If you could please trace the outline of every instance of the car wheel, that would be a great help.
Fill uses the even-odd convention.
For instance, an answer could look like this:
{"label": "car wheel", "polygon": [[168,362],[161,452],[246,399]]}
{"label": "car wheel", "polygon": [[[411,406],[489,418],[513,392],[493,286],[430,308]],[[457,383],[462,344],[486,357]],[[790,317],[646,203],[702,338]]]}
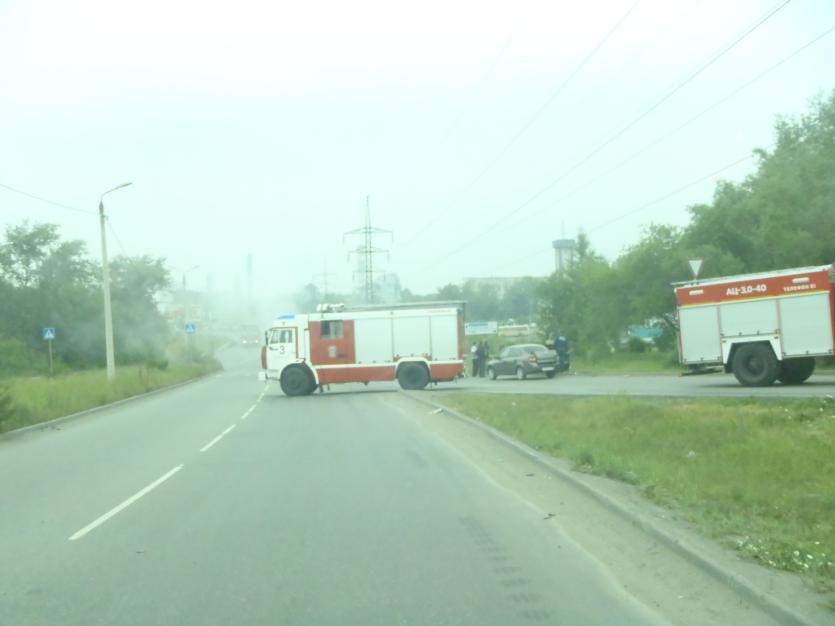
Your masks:
{"label": "car wheel", "polygon": [[315,383],[310,373],[303,366],[297,365],[293,365],[288,367],[282,372],[280,380],[280,385],[283,392],[288,396],[298,396],[310,394],[315,387]]}
{"label": "car wheel", "polygon": [[555,377],[557,372],[555,371],[548,371],[550,372],[545,372],[547,378],[551,379]]}
{"label": "car wheel", "polygon": [[518,380],[522,380],[526,379],[527,376],[524,370],[520,365],[516,370],[516,377]]}
{"label": "car wheel", "polygon": [[487,369],[487,373],[488,377],[492,380],[496,380],[497,375],[495,371],[492,367],[488,367]]}

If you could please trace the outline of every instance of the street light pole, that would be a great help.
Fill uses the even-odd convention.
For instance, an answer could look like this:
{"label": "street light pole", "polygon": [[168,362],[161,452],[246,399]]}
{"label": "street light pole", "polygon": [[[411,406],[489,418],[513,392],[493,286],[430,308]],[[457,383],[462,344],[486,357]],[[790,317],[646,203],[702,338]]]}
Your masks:
{"label": "street light pole", "polygon": [[109,193],[128,186],[133,183],[127,182],[105,192],[100,196],[99,210],[101,237],[102,265],[104,307],[107,380],[111,381],[115,379],[115,360],[112,317],[109,270],[106,241],[106,217],[104,212],[103,197]]}

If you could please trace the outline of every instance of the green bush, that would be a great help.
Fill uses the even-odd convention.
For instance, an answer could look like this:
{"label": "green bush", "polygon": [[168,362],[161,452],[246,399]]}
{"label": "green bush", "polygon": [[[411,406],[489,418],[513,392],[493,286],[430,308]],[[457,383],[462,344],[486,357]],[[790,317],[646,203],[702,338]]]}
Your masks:
{"label": "green bush", "polygon": [[0,336],[0,377],[44,374],[48,372],[48,364],[46,355],[36,352],[19,339]]}
{"label": "green bush", "polygon": [[648,350],[649,346],[646,342],[639,338],[634,336],[628,338],[623,348],[625,352],[634,353],[643,353]]}

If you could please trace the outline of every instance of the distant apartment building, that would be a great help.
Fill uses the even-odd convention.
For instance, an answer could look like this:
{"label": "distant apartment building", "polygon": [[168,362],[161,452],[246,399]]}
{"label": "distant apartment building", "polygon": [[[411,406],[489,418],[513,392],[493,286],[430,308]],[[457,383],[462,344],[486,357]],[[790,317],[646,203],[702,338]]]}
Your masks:
{"label": "distant apartment building", "polygon": [[499,297],[503,296],[506,290],[515,284],[531,277],[467,277],[463,283],[469,284],[478,289],[485,287],[492,287],[497,289]]}

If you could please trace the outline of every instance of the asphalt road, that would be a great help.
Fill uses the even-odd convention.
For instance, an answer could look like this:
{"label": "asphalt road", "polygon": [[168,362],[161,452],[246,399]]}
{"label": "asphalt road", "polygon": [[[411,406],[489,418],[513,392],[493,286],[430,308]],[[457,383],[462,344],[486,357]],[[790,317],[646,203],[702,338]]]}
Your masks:
{"label": "asphalt road", "polygon": [[71,625],[378,625],[655,624],[773,624],[714,580],[640,536],[624,522],[612,520],[560,481],[530,482],[535,472],[495,441],[480,439],[396,392],[345,386],[338,392],[291,399],[255,380],[256,351],[236,347],[224,355],[224,374],[49,428],[0,439],[0,625]]}
{"label": "asphalt road", "polygon": [[783,385],[779,383],[769,387],[745,387],[739,384],[731,374],[717,373],[687,376],[667,375],[577,375],[570,373],[557,375],[554,379],[547,379],[541,376],[531,377],[522,381],[503,377],[493,381],[486,378],[464,378],[456,382],[440,385],[434,389],[441,391],[451,390],[502,393],[577,395],[622,395],[688,397],[722,397],[791,398],[835,396],[835,373],[815,374],[803,385]]}

